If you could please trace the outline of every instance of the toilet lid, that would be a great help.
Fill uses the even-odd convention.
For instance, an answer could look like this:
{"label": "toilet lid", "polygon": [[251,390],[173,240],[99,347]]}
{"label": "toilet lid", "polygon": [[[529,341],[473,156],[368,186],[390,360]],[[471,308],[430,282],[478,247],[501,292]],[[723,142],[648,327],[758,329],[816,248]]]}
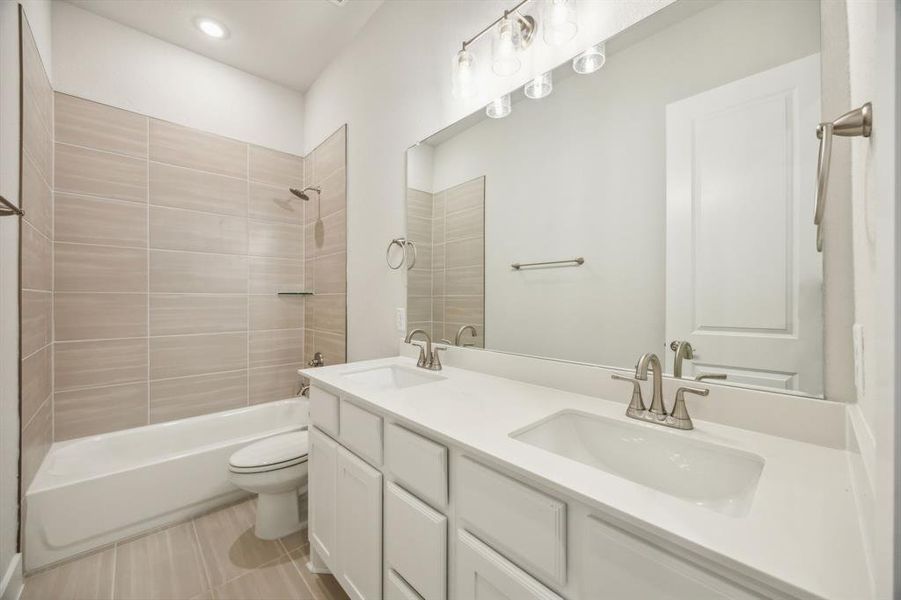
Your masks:
{"label": "toilet lid", "polygon": [[306,461],[309,447],[308,432],[303,430],[273,436],[253,443],[235,452],[229,460],[229,468],[234,471],[264,471],[273,470],[295,465]]}

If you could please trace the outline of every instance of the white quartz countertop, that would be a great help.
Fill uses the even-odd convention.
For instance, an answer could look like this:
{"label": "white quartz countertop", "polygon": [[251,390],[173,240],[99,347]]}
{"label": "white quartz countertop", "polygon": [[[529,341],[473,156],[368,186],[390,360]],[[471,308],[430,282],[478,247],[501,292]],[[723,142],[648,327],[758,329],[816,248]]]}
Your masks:
{"label": "white quartz countertop", "polygon": [[[626,404],[446,366],[440,381],[399,389],[383,389],[349,380],[343,374],[381,366],[400,365],[416,368],[412,358],[396,357],[300,371],[318,385],[334,390],[433,436],[515,471],[593,508],[778,589],[800,596],[860,600],[870,597],[870,582],[852,487],[848,452],[704,421],[695,421],[695,429],[677,434],[758,454],[766,461],[748,515],[739,517],[725,515],[514,439],[509,434],[563,410],[576,410],[654,428],[659,426],[629,419],[623,414]],[[715,389],[709,397],[715,402]]]}

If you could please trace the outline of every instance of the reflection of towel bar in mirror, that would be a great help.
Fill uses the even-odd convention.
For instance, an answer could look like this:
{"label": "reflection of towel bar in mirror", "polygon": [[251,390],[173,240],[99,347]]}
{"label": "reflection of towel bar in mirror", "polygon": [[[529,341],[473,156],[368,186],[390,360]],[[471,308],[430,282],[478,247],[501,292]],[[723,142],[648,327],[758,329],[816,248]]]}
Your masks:
{"label": "reflection of towel bar in mirror", "polygon": [[817,227],[817,236],[816,240],[817,250],[821,252],[823,247],[822,224],[825,209],[831,160],[832,142],[832,136],[853,137],[870,137],[872,129],[872,107],[870,103],[866,103],[860,107],[847,112],[834,121],[822,123],[817,127],[816,134],[820,140],[818,156],[816,197],[814,223]]}
{"label": "reflection of towel bar in mirror", "polygon": [[511,266],[514,270],[519,270],[525,267],[552,266],[557,265],[564,265],[581,266],[585,262],[583,257],[577,257],[577,258],[565,260],[551,261],[528,263],[512,263]]}
{"label": "reflection of towel bar in mirror", "polygon": [[[399,270],[406,262],[407,266],[407,270],[411,270],[415,266],[417,258],[417,252],[415,242],[407,239],[403,237],[395,238],[390,241],[386,250],[386,262],[391,270]],[[403,253],[401,260],[396,265],[392,263],[390,257],[391,249],[394,245],[400,247]],[[407,249],[409,246],[412,250],[412,256],[408,258]]]}

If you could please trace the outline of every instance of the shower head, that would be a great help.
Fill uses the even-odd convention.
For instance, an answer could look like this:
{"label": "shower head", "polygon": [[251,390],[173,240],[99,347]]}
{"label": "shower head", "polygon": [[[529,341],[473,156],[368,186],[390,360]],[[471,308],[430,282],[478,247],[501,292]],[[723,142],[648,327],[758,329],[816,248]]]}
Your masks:
{"label": "shower head", "polygon": [[290,192],[302,200],[307,201],[310,199],[307,193],[309,191],[315,192],[319,196],[321,189],[317,187],[310,186],[303,189],[304,190],[299,190],[295,188],[289,188]]}

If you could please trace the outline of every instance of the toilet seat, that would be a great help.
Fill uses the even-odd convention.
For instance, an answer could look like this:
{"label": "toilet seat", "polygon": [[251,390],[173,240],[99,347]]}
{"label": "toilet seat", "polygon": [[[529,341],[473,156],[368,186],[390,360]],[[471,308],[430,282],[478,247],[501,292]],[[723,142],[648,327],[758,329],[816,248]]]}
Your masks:
{"label": "toilet seat", "polygon": [[229,470],[233,473],[263,473],[287,468],[307,462],[309,446],[308,431],[302,430],[273,436],[259,441],[240,449],[233,454],[229,460]]}

